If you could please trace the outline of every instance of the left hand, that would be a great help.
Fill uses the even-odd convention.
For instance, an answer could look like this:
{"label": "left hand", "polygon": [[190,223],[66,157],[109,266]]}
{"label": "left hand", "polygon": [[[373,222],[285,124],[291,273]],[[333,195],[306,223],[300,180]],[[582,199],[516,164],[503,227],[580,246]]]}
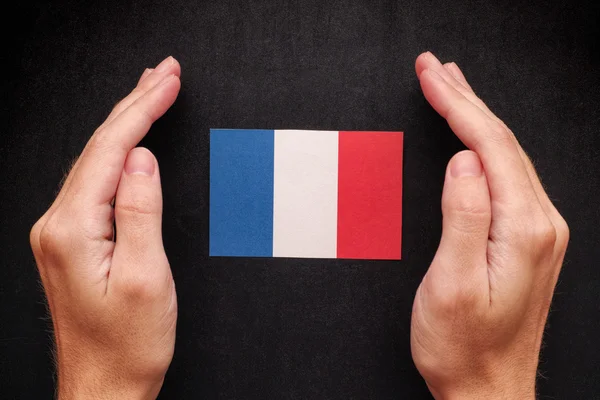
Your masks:
{"label": "left hand", "polygon": [[415,296],[412,318],[411,347],[414,361],[436,399],[535,399],[535,380],[543,331],[554,289],[569,239],[568,226],[545,193],[531,162],[510,130],[475,94],[459,68],[453,63],[443,65],[429,52],[417,58],[416,69],[424,95],[436,111],[447,120],[452,130],[470,150],[457,153],[448,165],[442,198],[443,228],[439,248]]}

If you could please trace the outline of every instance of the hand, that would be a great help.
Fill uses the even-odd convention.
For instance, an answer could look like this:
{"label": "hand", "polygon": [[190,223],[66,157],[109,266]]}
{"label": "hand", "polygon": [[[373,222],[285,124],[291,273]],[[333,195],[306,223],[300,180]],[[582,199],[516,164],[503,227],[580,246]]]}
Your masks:
{"label": "hand", "polygon": [[[161,239],[162,197],[158,164],[151,152],[143,148],[134,148],[145,135],[154,121],[164,114],[174,102],[180,89],[180,65],[170,56],[153,70],[146,70],[135,89],[117,105],[107,119],[92,136],[68,176],[54,203],[31,229],[30,240],[47,298],[55,335],[59,399],[144,399],[157,397],[174,350],[177,305],[174,283]],[[116,225],[116,241],[113,241],[113,221]]]}
{"label": "hand", "polygon": [[530,161],[511,132],[474,93],[455,63],[442,65],[430,52],[417,57],[416,68],[424,95],[436,111],[447,120],[452,130],[470,150],[458,153],[449,162],[442,196],[443,232],[437,253],[416,294],[412,314],[411,345],[414,362],[436,399],[534,399],[536,373],[542,336],[552,296],[566,249],[569,235],[568,227],[547,196]]}

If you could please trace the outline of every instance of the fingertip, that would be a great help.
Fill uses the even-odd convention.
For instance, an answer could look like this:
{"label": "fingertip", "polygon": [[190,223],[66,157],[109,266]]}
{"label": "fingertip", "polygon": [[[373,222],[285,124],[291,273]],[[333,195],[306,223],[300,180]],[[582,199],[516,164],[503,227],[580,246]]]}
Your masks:
{"label": "fingertip", "polygon": [[165,60],[168,60],[169,64],[169,68],[168,68],[170,73],[179,77],[181,76],[181,66],[179,62],[175,57],[171,56],[170,56]]}
{"label": "fingertip", "polygon": [[154,70],[155,69],[150,68],[146,68],[140,77],[138,83],[138,85],[144,81]]}
{"label": "fingertip", "polygon": [[441,66],[441,63],[435,55],[431,51],[426,51],[418,56],[415,63],[415,67],[417,75],[419,78],[424,70],[429,69],[436,66]]}
{"label": "fingertip", "polygon": [[464,100],[464,96],[455,89],[442,78],[440,74],[429,68],[424,70],[421,74],[420,84],[425,97],[432,107],[443,117],[448,119],[450,110],[458,106],[458,104]]}
{"label": "fingertip", "polygon": [[456,65],[455,62],[448,62],[443,64],[444,68],[453,75],[454,75],[454,69]]}
{"label": "fingertip", "polygon": [[464,75],[458,65],[454,62],[450,62],[445,64],[444,65],[444,66],[449,73],[458,81],[464,85],[468,85],[468,84]]}
{"label": "fingertip", "polygon": [[152,123],[160,117],[173,105],[177,98],[181,87],[179,76],[172,74],[163,79],[163,80],[147,93],[135,102],[146,109],[148,114],[152,117]]}
{"label": "fingertip", "polygon": [[151,176],[155,173],[157,161],[152,152],[146,148],[142,147],[136,147],[129,152],[125,161],[124,170],[127,175],[138,175]]}
{"label": "fingertip", "polygon": [[146,218],[142,215],[151,214],[160,214],[162,203],[162,193],[160,187],[160,176],[158,168],[158,163],[155,156],[149,149],[142,147],[136,147],[129,151],[126,158],[121,178],[119,182],[115,197],[115,214],[118,224],[117,228],[121,230],[126,229],[124,222],[126,222],[123,218],[131,218],[135,219]]}
{"label": "fingertip", "polygon": [[426,60],[428,56],[432,52],[427,51],[422,53],[416,58],[415,65],[415,70],[418,78],[420,79],[421,77],[421,73],[427,68],[426,64]]}
{"label": "fingertip", "polygon": [[167,98],[170,99],[172,98],[172,102],[174,102],[181,88],[181,81],[179,75],[172,74],[164,79],[158,86],[164,88],[167,92]]}
{"label": "fingertip", "polygon": [[174,74],[170,74],[162,79],[163,80],[158,83],[157,87],[172,85],[179,86],[180,84],[180,78],[178,75]]}
{"label": "fingertip", "polygon": [[173,60],[173,65],[172,69],[173,69],[172,73],[178,77],[182,76],[181,75],[181,66],[179,62],[174,57]]}
{"label": "fingertip", "polygon": [[178,75],[174,74],[172,80],[173,78],[174,83],[176,86],[180,86],[181,84],[181,77]]}
{"label": "fingertip", "polygon": [[480,177],[483,173],[483,167],[480,158],[474,151],[468,150],[464,150],[453,156],[448,165],[449,174],[454,178],[471,177]]}
{"label": "fingertip", "polygon": [[162,61],[155,67],[154,72],[160,75],[165,75],[167,76],[172,74],[175,75],[180,76],[181,72],[181,67],[179,63],[173,56],[169,56]]}
{"label": "fingertip", "polygon": [[447,84],[441,76],[437,72],[429,68],[425,68],[421,73],[419,78],[421,87],[424,94],[428,101],[436,108],[435,103],[436,103],[435,99],[438,93],[442,92]]}
{"label": "fingertip", "polygon": [[445,234],[458,239],[464,235],[476,235],[481,241],[482,245],[486,243],[491,217],[491,204],[488,183],[479,157],[474,151],[466,150],[454,155],[448,164],[442,197],[442,210],[444,217]]}
{"label": "fingertip", "polygon": [[427,77],[433,80],[433,81],[445,83],[445,81],[438,72],[437,72],[433,69],[429,68],[422,70],[421,77]]}

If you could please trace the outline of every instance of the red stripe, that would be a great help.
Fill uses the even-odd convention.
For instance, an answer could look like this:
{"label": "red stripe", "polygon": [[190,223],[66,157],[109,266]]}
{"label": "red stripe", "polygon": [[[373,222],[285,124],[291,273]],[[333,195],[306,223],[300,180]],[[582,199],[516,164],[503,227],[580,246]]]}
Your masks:
{"label": "red stripe", "polygon": [[347,132],[339,131],[338,211],[337,257],[359,259],[400,259],[401,255],[403,134],[402,132]]}

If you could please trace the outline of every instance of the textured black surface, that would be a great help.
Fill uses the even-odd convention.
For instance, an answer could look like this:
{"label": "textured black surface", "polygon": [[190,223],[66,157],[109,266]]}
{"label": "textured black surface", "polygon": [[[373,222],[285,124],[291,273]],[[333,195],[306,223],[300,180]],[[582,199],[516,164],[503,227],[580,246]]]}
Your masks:
{"label": "textured black surface", "polygon": [[[445,164],[461,146],[421,96],[413,66],[416,55],[429,48],[444,60],[456,60],[487,105],[511,126],[535,162],[550,195],[571,226],[572,237],[549,322],[540,371],[540,399],[600,399],[600,236],[599,231],[600,111],[598,6],[574,2],[471,1],[438,3],[427,1],[250,1],[214,0],[178,2],[111,1],[18,3],[16,14],[2,12],[6,20],[20,19],[17,30],[4,35],[2,94],[0,150],[1,253],[0,278],[0,398],[52,398],[53,384],[48,327],[34,263],[28,245],[28,229],[50,204],[62,174],[113,105],[133,87],[140,73],[171,53],[181,61],[183,88],[178,102],[142,142],[156,154],[161,167],[165,202],[164,221],[165,244],[177,284],[180,312],[175,356],[160,398],[253,399],[426,399],[430,397],[411,361],[409,344],[410,312],[415,291],[435,251],[440,233],[439,200]],[[208,258],[209,127],[405,130],[404,223],[402,262]]]}

